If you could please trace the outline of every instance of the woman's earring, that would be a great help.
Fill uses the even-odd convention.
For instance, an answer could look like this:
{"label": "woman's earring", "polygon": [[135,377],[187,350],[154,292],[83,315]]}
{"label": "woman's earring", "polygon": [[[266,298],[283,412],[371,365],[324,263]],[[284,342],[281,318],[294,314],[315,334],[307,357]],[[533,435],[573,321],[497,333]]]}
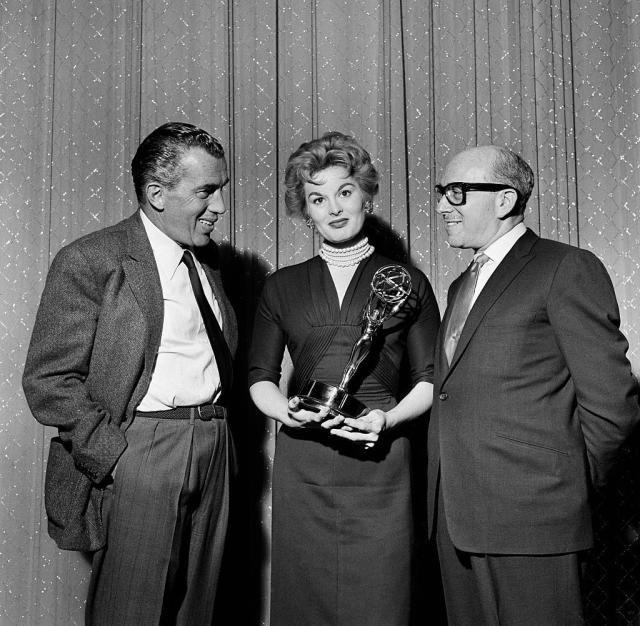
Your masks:
{"label": "woman's earring", "polygon": [[311,217],[308,217],[305,222],[305,224],[309,229],[313,230],[314,228],[314,223]]}
{"label": "woman's earring", "polygon": [[364,208],[366,213],[371,214],[373,213],[373,203],[371,200],[367,200],[365,203]]}

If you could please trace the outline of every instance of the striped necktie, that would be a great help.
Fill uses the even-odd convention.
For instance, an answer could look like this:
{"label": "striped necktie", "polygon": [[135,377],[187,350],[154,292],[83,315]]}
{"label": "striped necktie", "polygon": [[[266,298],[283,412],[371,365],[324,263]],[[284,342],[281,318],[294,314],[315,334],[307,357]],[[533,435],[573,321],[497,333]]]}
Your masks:
{"label": "striped necktie", "polygon": [[451,363],[455,350],[469,313],[480,269],[489,259],[484,253],[480,253],[475,257],[470,265],[461,277],[461,283],[454,300],[451,305],[451,313],[448,320],[445,336],[445,353],[449,364]]}

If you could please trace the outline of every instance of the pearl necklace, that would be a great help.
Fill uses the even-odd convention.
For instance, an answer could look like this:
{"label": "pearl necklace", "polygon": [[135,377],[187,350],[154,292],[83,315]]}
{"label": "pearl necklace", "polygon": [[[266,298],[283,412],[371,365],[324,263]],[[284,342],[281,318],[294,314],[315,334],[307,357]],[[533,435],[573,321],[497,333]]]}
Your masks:
{"label": "pearl necklace", "polygon": [[323,242],[319,251],[320,257],[329,265],[340,267],[348,267],[357,265],[363,260],[369,257],[374,251],[374,247],[368,243],[368,238],[365,238],[352,246],[344,248],[337,248]]}

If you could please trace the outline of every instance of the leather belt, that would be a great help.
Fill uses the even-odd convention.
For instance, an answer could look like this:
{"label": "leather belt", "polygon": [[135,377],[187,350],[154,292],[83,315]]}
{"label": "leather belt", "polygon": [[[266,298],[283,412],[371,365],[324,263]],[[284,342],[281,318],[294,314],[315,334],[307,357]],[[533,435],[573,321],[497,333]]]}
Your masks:
{"label": "leather belt", "polygon": [[169,419],[188,420],[192,421],[198,419],[205,421],[209,421],[213,419],[225,419],[227,415],[227,411],[226,407],[216,404],[204,404],[199,406],[189,406],[177,407],[172,409],[159,411],[136,411],[135,415],[139,417],[158,419]]}

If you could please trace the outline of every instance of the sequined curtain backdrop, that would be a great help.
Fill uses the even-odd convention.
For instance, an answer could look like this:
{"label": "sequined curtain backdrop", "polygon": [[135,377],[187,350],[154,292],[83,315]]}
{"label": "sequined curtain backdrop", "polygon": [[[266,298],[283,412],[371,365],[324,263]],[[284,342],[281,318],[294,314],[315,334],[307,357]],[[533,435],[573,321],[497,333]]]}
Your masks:
{"label": "sequined curtain backdrop", "polygon": [[[310,231],[284,214],[281,181],[286,157],[302,141],[332,128],[353,133],[369,148],[383,176],[375,210],[404,241],[413,261],[430,276],[442,305],[449,284],[467,262],[466,255],[447,248],[434,209],[433,186],[451,154],[469,144],[495,142],[520,150],[538,175],[526,221],[541,234],[591,249],[604,260],[613,278],[635,368],[640,370],[640,283],[639,170],[640,8],[635,0],[476,0],[472,2],[436,0],[249,0],[111,0],[0,0],[1,107],[0,114],[0,218],[4,264],[0,284],[2,304],[0,507],[0,624],[81,624],[89,567],[83,556],[58,551],[47,535],[42,509],[42,482],[50,433],[32,420],[21,391],[20,376],[37,305],[50,260],[60,247],[83,234],[113,223],[135,210],[128,165],[140,137],[166,120],[187,120],[209,129],[227,145],[232,182],[227,193],[228,210],[215,233],[236,273],[231,288],[246,338],[257,293],[267,271],[308,258],[318,246]],[[256,621],[266,622],[268,578],[269,467],[273,452],[273,431],[246,408],[251,431],[241,452],[258,486],[253,494],[262,521],[255,551],[244,556],[258,563],[259,580],[250,592],[261,596]]]}

